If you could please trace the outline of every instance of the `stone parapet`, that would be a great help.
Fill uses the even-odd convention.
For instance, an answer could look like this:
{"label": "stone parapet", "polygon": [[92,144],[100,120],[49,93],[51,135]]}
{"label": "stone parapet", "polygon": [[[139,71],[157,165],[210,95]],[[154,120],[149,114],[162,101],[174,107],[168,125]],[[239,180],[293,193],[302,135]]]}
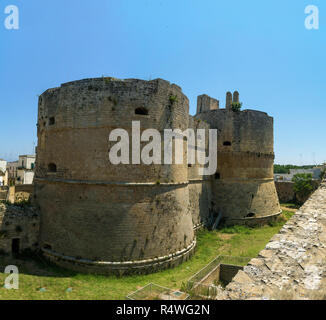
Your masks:
{"label": "stone parapet", "polygon": [[308,200],[271,240],[259,254],[257,258],[252,259],[246,267],[236,275],[232,282],[227,286],[225,291],[217,298],[234,300],[245,299],[253,300],[270,299],[324,299],[326,295],[326,182],[324,181],[319,188]]}

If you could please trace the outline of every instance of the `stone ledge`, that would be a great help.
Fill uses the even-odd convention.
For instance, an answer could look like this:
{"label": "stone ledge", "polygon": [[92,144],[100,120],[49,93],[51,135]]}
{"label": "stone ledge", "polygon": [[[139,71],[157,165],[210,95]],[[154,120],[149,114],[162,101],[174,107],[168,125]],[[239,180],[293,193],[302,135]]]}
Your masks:
{"label": "stone ledge", "polygon": [[269,215],[258,217],[251,217],[239,219],[228,219],[224,222],[226,222],[226,225],[236,225],[234,224],[246,225],[250,226],[251,225],[256,225],[260,223],[268,222],[272,221],[282,214],[283,211],[282,210],[277,213]]}
{"label": "stone ledge", "polygon": [[215,180],[215,183],[220,182],[230,183],[241,182],[241,183],[246,182],[271,182],[273,181],[274,183],[274,178],[246,178],[240,179],[242,178],[221,178],[223,179]]}
{"label": "stone ledge", "polygon": [[81,180],[77,180],[63,179],[53,178],[49,179],[45,178],[34,178],[35,181],[50,183],[60,183],[75,184],[79,184],[100,185],[105,185],[126,186],[171,186],[188,185],[188,181],[183,182],[167,183],[162,182],[158,183],[157,182],[137,183],[133,182],[109,181],[103,181]]}
{"label": "stone ledge", "polygon": [[118,274],[149,273],[165,269],[170,267],[174,267],[186,260],[193,254],[196,247],[196,240],[194,240],[188,247],[175,253],[166,256],[150,259],[138,261],[111,262],[105,261],[96,261],[85,259],[78,259],[60,254],[48,249],[42,249],[44,256],[57,265],[81,272],[95,272],[102,274]]}

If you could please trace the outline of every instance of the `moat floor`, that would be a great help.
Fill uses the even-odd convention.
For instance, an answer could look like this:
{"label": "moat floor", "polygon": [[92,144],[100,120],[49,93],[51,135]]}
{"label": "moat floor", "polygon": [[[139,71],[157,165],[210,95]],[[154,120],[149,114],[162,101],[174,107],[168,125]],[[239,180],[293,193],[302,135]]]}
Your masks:
{"label": "moat floor", "polygon": [[[256,228],[236,227],[226,228],[211,232],[203,229],[197,233],[198,246],[195,255],[189,260],[176,268],[149,275],[123,277],[123,278],[81,274],[69,271],[50,265],[43,260],[27,257],[19,259],[13,259],[9,257],[0,257],[0,299],[23,299],[27,300],[40,299],[69,299],[73,300],[104,299],[110,300],[115,299],[125,299],[128,294],[151,282],[169,288],[181,290],[188,279],[218,255],[224,255],[254,257],[265,247],[268,242],[282,227],[287,220],[291,217],[292,213],[285,210],[280,221],[271,225]],[[16,265],[19,269],[19,290],[9,290],[4,287],[5,279],[8,275],[4,273],[5,266],[10,264]]]}

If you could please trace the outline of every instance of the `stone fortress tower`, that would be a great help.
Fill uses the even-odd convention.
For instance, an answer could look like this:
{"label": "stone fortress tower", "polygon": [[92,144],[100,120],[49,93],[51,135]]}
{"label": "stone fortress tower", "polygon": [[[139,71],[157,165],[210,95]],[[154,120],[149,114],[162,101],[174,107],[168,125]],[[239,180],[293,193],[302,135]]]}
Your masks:
{"label": "stone fortress tower", "polygon": [[219,109],[219,102],[205,95],[198,97],[198,102],[196,118],[206,121],[212,129],[218,129],[217,156],[217,171],[212,179],[211,187],[213,212],[220,214],[227,224],[255,224],[279,215],[281,211],[273,177],[274,154],[273,149],[273,118],[263,112],[251,110],[237,111],[232,111],[232,103],[239,103],[239,94],[236,90],[233,95],[229,91],[226,96],[226,109]]}
{"label": "stone fortress tower", "polygon": [[[38,116],[38,141],[36,165],[34,199],[40,210],[40,227],[39,244],[45,256],[60,265],[74,270],[106,274],[111,273],[151,272],[176,265],[188,259],[193,252],[196,244],[194,229],[222,216],[227,223],[254,222],[273,217],[281,212],[273,180],[273,119],[263,112],[247,110],[239,112],[231,111],[232,95],[228,94],[227,109],[219,109],[219,102],[205,95],[198,97],[198,108],[196,117],[189,116],[189,101],[178,86],[160,79],[149,81],[133,79],[120,80],[111,78],[95,78],[66,83],[57,88],[47,90],[39,97]],[[164,129],[179,129],[183,131],[189,128],[218,129],[218,170],[214,176],[198,176],[198,165],[179,164],[163,165],[127,164],[113,165],[109,160],[109,149],[113,143],[108,141],[112,129],[123,128],[132,136],[132,121],[140,121],[140,132],[152,127],[162,133]],[[184,160],[187,156],[186,141],[184,141]],[[238,101],[238,94],[235,92],[233,100]],[[132,152],[131,142],[129,147],[130,159]]]}
{"label": "stone fortress tower", "polygon": [[162,80],[147,81],[135,80],[117,80],[100,78],[83,80],[64,84],[59,88],[51,89],[42,94],[39,100],[37,164],[35,183],[35,197],[42,213],[41,222],[40,241],[44,254],[64,266],[68,265],[79,270],[92,270],[103,273],[113,271],[127,271],[141,269],[153,270],[176,264],[187,259],[196,246],[191,215],[188,210],[189,196],[187,177],[188,166],[186,162],[182,165],[136,165],[128,164],[112,165],[109,160],[109,133],[116,128],[125,129],[131,138],[132,120],[139,120],[141,129],[154,128],[160,131],[166,128],[178,128],[185,130],[188,126],[189,105],[188,100],[179,87]]}

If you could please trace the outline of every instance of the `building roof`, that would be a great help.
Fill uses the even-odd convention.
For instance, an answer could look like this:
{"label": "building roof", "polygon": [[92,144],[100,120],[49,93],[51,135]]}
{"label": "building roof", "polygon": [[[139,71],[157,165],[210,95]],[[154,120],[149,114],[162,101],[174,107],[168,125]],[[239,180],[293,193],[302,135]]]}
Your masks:
{"label": "building roof", "polygon": [[19,155],[19,157],[25,157],[34,158],[37,156],[35,155]]}
{"label": "building roof", "polygon": [[16,161],[7,162],[7,165],[19,164],[19,161],[18,160]]}

